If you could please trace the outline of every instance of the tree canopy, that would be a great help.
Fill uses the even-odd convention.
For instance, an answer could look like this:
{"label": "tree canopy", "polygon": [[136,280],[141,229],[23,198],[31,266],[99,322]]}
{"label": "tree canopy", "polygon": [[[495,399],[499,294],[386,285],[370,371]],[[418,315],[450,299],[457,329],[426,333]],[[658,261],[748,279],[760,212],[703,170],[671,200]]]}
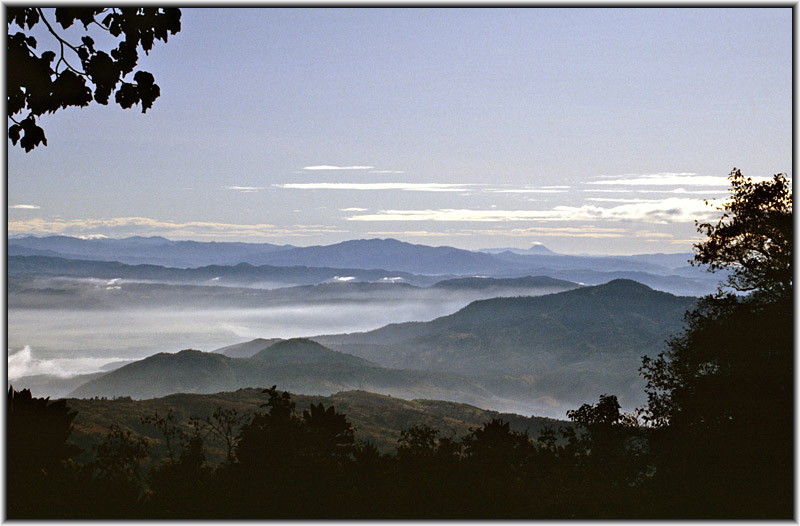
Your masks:
{"label": "tree canopy", "polygon": [[727,269],[731,271],[727,283],[729,287],[740,292],[756,291],[768,296],[791,294],[792,282],[792,195],[789,181],[784,174],[776,174],[770,180],[755,182],[749,177],[743,176],[740,170],[734,168],[729,175],[732,198],[717,209],[723,212],[717,223],[703,223],[697,225],[699,231],[707,236],[706,240],[696,245],[695,264],[706,265],[712,271]]}
{"label": "tree canopy", "polygon": [[708,237],[697,245],[696,263],[708,265],[710,270],[729,269],[729,279],[717,293],[700,299],[697,308],[686,315],[686,330],[670,339],[668,350],[654,359],[644,357],[641,372],[647,382],[648,405],[643,418],[656,428],[650,443],[663,469],[658,478],[662,491],[689,496],[712,516],[763,516],[770,511],[791,509],[792,495],[793,351],[792,286],[792,197],[789,181],[781,173],[766,181],[754,182],[735,169],[730,174],[732,198],[719,209],[723,212],[717,223],[700,223],[697,229]]}
{"label": "tree canopy", "polygon": [[[134,7],[105,8],[101,7],[57,7],[51,15],[41,8],[7,6],[8,35],[7,40],[7,107],[10,124],[8,135],[14,145],[18,143],[28,153],[40,144],[48,145],[44,131],[36,122],[39,116],[72,106],[86,107],[93,101],[107,106],[112,92],[117,104],[126,109],[139,103],[144,114],[160,94],[160,89],[151,73],[136,69],[140,47],[147,55],[157,40],[167,42],[169,35],[179,33],[181,12],[176,8]],[[32,30],[40,21],[56,42],[55,50],[40,48]],[[117,40],[117,46],[107,51],[96,47],[94,37],[99,32],[105,32]],[[77,22],[84,27],[80,42],[69,42],[63,33]],[[57,32],[55,24],[61,25],[62,33]]]}

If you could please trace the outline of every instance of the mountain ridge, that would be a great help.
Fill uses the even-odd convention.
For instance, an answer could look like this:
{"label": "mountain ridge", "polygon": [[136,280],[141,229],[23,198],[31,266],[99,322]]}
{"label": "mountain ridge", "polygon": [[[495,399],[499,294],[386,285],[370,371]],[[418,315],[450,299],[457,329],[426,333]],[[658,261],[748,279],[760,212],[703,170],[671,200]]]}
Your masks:
{"label": "mountain ridge", "polygon": [[[473,251],[444,246],[437,247],[410,243],[391,238],[357,239],[328,245],[298,246],[220,242],[173,241],[144,241],[152,238],[128,238],[120,240],[82,240],[65,236],[46,238],[21,238],[8,240],[8,256],[45,256],[69,259],[118,261],[129,264],[151,264],[188,269],[214,265],[230,267],[243,263],[260,266],[269,265],[277,268],[306,267],[306,274],[314,274],[313,269],[340,269],[352,276],[358,271],[384,271],[387,278],[398,276],[408,280],[410,275],[416,275],[414,283],[421,283],[433,276],[461,277],[483,275],[499,278],[508,278],[529,275],[547,275],[554,278],[593,284],[608,277],[626,277],[644,281],[653,286],[679,294],[703,295],[714,292],[719,279],[688,266],[689,254],[645,254],[629,256],[581,256],[546,253],[537,247],[526,250],[488,252],[484,249]],[[62,245],[66,245],[67,254],[56,251]],[[582,280],[575,277],[581,274],[591,277]]]}
{"label": "mountain ridge", "polygon": [[[353,388],[406,397],[432,398],[472,403],[484,408],[551,415],[550,411],[574,407],[604,392],[614,392],[628,408],[641,402],[643,384],[637,374],[642,354],[654,354],[663,349],[664,340],[682,328],[684,313],[696,302],[696,298],[678,297],[629,280],[617,280],[605,285],[579,288],[541,296],[498,298],[475,301],[455,313],[426,322],[393,323],[369,332],[294,339],[276,342],[246,358],[232,358],[223,354],[186,350],[173,354],[160,353],[92,380],[75,390],[73,396],[130,396],[146,398],[177,392],[212,392],[243,387],[284,384],[298,392],[321,394]],[[251,340],[252,346],[252,350],[264,345],[264,340]]]}

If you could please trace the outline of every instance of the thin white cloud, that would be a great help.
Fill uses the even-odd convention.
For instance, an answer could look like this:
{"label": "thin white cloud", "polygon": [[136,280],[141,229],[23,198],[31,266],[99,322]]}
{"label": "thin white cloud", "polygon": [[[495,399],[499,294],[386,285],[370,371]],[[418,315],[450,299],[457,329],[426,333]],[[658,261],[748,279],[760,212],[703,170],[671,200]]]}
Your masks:
{"label": "thin white cloud", "polygon": [[632,232],[633,236],[638,238],[655,239],[671,239],[675,236],[669,233],[659,232],[654,232],[646,230],[641,230]]}
{"label": "thin white cloud", "polygon": [[492,229],[470,230],[464,231],[472,235],[498,236],[509,237],[529,237],[533,236],[542,237],[551,237],[564,238],[568,237],[581,238],[620,238],[629,236],[629,230],[622,228],[599,227],[592,225],[572,227],[539,227],[504,229]]}
{"label": "thin white cloud", "polygon": [[593,225],[586,225],[573,227],[540,227],[505,229],[464,230],[470,235],[476,235],[500,237],[523,237],[528,238],[532,236],[548,238],[605,238],[614,239],[634,237],[648,241],[667,241],[672,244],[674,235],[667,233],[649,231],[651,230],[608,227],[600,227]]}
{"label": "thin white cloud", "polygon": [[369,170],[375,167],[371,166],[364,166],[360,165],[348,166],[317,165],[313,166],[308,166],[303,168],[303,170],[313,170],[311,171],[320,170]]}
{"label": "thin white cloud", "polygon": [[41,207],[37,205],[22,204],[18,204],[16,205],[12,205],[8,207],[11,209],[25,209],[29,210],[36,209],[40,209]]}
{"label": "thin white cloud", "polygon": [[727,188],[696,190],[690,190],[680,187],[674,189],[664,190],[666,189],[650,190],[645,190],[643,189],[635,190],[636,193],[647,193],[670,194],[689,194],[709,196],[720,195],[727,195]]}
{"label": "thin white cloud", "polygon": [[406,230],[404,231],[370,231],[365,234],[369,235],[382,236],[387,236],[396,238],[401,237],[440,237],[463,236],[472,235],[466,232],[454,231],[435,231],[413,230],[415,231]]}
{"label": "thin white cloud", "polygon": [[646,177],[669,176],[693,176],[698,174],[694,172],[657,172],[655,173],[631,173],[612,175],[605,174],[598,176],[601,178],[627,178]]}
{"label": "thin white cloud", "polygon": [[8,231],[9,235],[20,234],[49,235],[56,234],[79,236],[103,235],[114,237],[137,235],[162,235],[177,238],[248,238],[292,236],[298,237],[328,233],[342,233],[347,231],[334,227],[321,225],[290,228],[280,228],[270,224],[237,224],[210,222],[173,222],[141,217],[122,217],[107,219],[75,219],[71,220],[57,219],[48,220],[36,219],[8,222]]}
{"label": "thin white cloud", "polygon": [[587,198],[586,201],[601,202],[609,202],[632,203],[645,203],[660,202],[663,200],[655,199],[649,199],[639,198],[641,199],[633,198]]}
{"label": "thin white cloud", "polygon": [[346,218],[352,221],[432,221],[455,222],[495,222],[518,221],[596,221],[600,220],[623,221],[639,221],[647,223],[663,223],[688,222],[708,216],[711,211],[702,200],[674,198],[659,201],[625,204],[614,207],[605,208],[594,205],[572,206],[557,206],[548,210],[478,210],[456,209],[398,210],[383,210],[373,214],[356,215]]}
{"label": "thin white cloud", "polygon": [[522,194],[531,193],[565,193],[568,191],[564,189],[548,188],[543,187],[541,188],[531,188],[509,189],[487,189],[488,192],[495,193],[516,193]]}
{"label": "thin white cloud", "polygon": [[[727,176],[706,176],[685,172],[677,173],[663,172],[665,173],[643,174],[629,174],[618,176],[601,176],[601,179],[588,182],[588,184],[597,185],[640,186],[705,186],[712,187],[719,186],[726,187],[731,184]],[[753,178],[754,181],[762,180],[766,180],[766,178]]]}
{"label": "thin white cloud", "polygon": [[367,208],[349,207],[351,208],[347,208],[339,209],[339,211],[346,212],[359,212],[368,211],[368,209]]}
{"label": "thin white cloud", "polygon": [[410,191],[433,192],[462,192],[469,186],[475,185],[450,184],[438,183],[289,183],[287,184],[277,184],[272,186],[285,189],[314,190],[343,190],[370,191],[391,190]]}
{"label": "thin white cloud", "polygon": [[264,190],[264,187],[242,186],[237,186],[233,185],[235,186],[226,186],[223,188],[230,190],[240,191],[245,192],[252,192],[262,190]]}
{"label": "thin white cloud", "polygon": [[561,185],[536,187],[507,185],[493,186],[485,184],[467,183],[422,183],[400,182],[350,183],[326,182],[316,182],[314,183],[288,183],[271,185],[274,187],[286,189],[313,190],[342,190],[369,191],[392,190],[430,192],[460,192],[465,196],[473,195],[475,191],[486,193],[511,194],[548,194],[567,193],[570,187]]}

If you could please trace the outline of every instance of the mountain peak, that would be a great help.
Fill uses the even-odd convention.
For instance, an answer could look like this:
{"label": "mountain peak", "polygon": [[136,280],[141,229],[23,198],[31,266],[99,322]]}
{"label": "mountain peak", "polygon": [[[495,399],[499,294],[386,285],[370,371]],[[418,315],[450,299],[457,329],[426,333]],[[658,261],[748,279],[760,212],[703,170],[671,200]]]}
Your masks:
{"label": "mountain peak", "polygon": [[596,286],[607,290],[630,292],[636,292],[653,291],[654,289],[637,281],[629,279],[623,279],[621,278],[612,280],[604,284]]}
{"label": "mountain peak", "polygon": [[542,244],[534,244],[526,249],[516,248],[512,247],[479,249],[477,252],[499,255],[507,255],[508,253],[525,256],[528,255],[552,255],[554,256],[559,255]]}
{"label": "mountain peak", "polygon": [[329,350],[328,348],[322,345],[317,342],[307,338],[289,338],[291,339],[282,340],[269,346],[265,351],[273,351],[289,349],[300,349],[305,348],[324,349]]}
{"label": "mountain peak", "polygon": [[268,363],[273,366],[293,364],[297,365],[318,363],[360,365],[375,365],[368,361],[348,354],[333,350],[307,338],[293,338],[277,342],[253,355],[251,359]]}

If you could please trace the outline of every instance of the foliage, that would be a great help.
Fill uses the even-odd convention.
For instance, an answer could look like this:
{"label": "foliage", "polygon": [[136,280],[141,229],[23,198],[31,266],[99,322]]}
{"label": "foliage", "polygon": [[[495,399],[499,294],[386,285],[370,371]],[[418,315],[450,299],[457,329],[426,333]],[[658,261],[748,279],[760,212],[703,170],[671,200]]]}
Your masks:
{"label": "foliage", "polygon": [[15,391],[11,385],[8,392],[7,449],[9,471],[41,471],[46,472],[56,467],[62,462],[78,454],[81,450],[67,441],[72,431],[72,422],[77,413],[70,411],[65,400],[52,401],[48,398],[34,398],[29,389],[24,389],[20,392]]}
{"label": "foliage", "polygon": [[437,446],[437,437],[439,431],[426,425],[415,426],[402,430],[398,439],[397,454],[400,459],[425,459],[429,460],[435,453]]}
{"label": "foliage", "polygon": [[[99,448],[95,448],[96,460],[61,479],[60,486],[50,486],[60,497],[47,506],[51,513],[32,515],[59,518],[261,518],[370,518],[459,518],[654,518],[714,515],[715,508],[689,509],[693,499],[662,483],[662,472],[681,467],[632,446],[646,429],[637,428],[629,417],[621,413],[615,396],[603,395],[597,405],[586,404],[570,413],[583,431],[562,425],[560,440],[552,428],[545,428],[536,442],[497,417],[459,437],[442,437],[438,429],[422,424],[400,430],[394,454],[382,454],[368,442],[352,440],[352,429],[345,415],[316,402],[297,414],[292,396],[274,387],[264,391],[270,398],[241,428],[233,462],[224,459],[214,468],[205,462],[204,438],[215,436],[199,417],[188,419],[195,424],[189,433],[171,413],[154,414],[147,420],[173,442],[173,455],[150,468],[145,478],[136,476],[148,448],[145,441],[114,425]],[[639,463],[640,457],[658,462],[655,480],[650,464]],[[600,447],[599,440],[609,440],[623,447]],[[117,478],[103,475],[114,472],[124,476]]]}
{"label": "foliage", "polygon": [[[156,40],[167,42],[169,35],[180,32],[180,10],[175,8],[135,7],[57,7],[52,15],[37,7],[8,7],[6,8],[8,31],[7,46],[8,98],[8,117],[13,123],[9,128],[8,135],[14,145],[18,144],[28,152],[40,144],[48,145],[44,131],[37,123],[37,118],[46,113],[51,113],[70,107],[86,107],[93,101],[106,106],[113,92],[117,104],[126,109],[140,103],[144,114],[160,94],[160,89],[151,73],[140,69],[134,73],[139,57],[139,47],[148,55]],[[58,42],[58,56],[54,50],[39,51],[32,30],[41,21],[49,33]],[[102,39],[96,32],[106,33],[118,41],[118,45],[108,51],[96,48],[94,38]],[[76,21],[84,27],[79,44],[67,41],[64,31],[75,25],[73,32],[78,31]],[[49,19],[51,15],[61,27],[63,33],[58,33]],[[124,79],[133,72],[132,81]]]}
{"label": "foliage", "polygon": [[520,461],[531,451],[532,445],[527,433],[514,431],[510,429],[509,423],[501,419],[494,419],[478,428],[474,429],[463,439],[465,457],[498,465],[513,464]]}
{"label": "foliage", "polygon": [[136,516],[138,505],[145,493],[146,483],[146,474],[141,463],[147,456],[151,445],[145,437],[135,437],[130,430],[124,430],[116,424],[110,426],[104,440],[95,447],[95,459],[86,466],[79,481],[80,485],[97,500],[97,505],[90,507],[83,505],[86,514],[94,518],[123,518]]}
{"label": "foliage", "polygon": [[654,481],[656,487],[682,501],[670,511],[689,513],[689,501],[711,516],[762,517],[789,516],[792,507],[793,335],[792,304],[792,196],[786,177],[779,174],[769,181],[754,183],[735,169],[731,174],[733,196],[716,225],[704,224],[697,226],[709,239],[697,245],[696,261],[714,270],[732,270],[727,286],[744,295],[723,291],[701,299],[696,309],[686,315],[686,330],[669,341],[669,349],[653,359],[645,357],[640,370],[647,382],[648,405],[644,412],[644,420],[654,428],[651,444],[660,471]]}
{"label": "foliage", "polygon": [[789,181],[784,174],[776,174],[769,180],[758,182],[742,175],[740,170],[734,168],[729,176],[732,198],[717,209],[723,212],[718,222],[697,224],[698,231],[706,235],[706,240],[696,245],[694,264],[705,265],[712,271],[723,269],[732,270],[726,285],[737,291],[744,292],[756,291],[770,298],[792,293],[792,243],[793,231],[792,208],[792,194]]}
{"label": "foliage", "polygon": [[131,430],[123,430],[117,425],[112,425],[109,429],[107,436],[95,449],[95,456],[94,467],[99,473],[100,478],[107,481],[124,480],[132,480],[140,482],[144,479],[140,469],[140,461],[148,456],[149,444],[146,438],[133,438]]}
{"label": "foliage", "polygon": [[226,447],[226,460],[231,464],[234,460],[234,452],[238,439],[238,429],[244,420],[244,415],[240,415],[236,408],[227,408],[217,407],[211,416],[206,417],[205,422],[208,430],[224,442]]}
{"label": "foliage", "polygon": [[76,414],[68,408],[64,400],[51,401],[47,398],[35,398],[27,388],[17,393],[10,385],[7,402],[6,467],[7,471],[8,505],[7,512],[9,518],[38,518],[50,516],[62,503],[58,495],[69,479],[71,458],[80,453],[80,449],[67,441],[72,430],[72,422]]}
{"label": "foliage", "polygon": [[[688,426],[696,423],[706,427],[730,421],[734,413],[748,406],[741,395],[750,391],[754,380],[760,381],[759,389],[765,390],[778,379],[783,379],[781,389],[787,389],[786,370],[791,368],[792,334],[792,196],[786,178],[779,173],[769,181],[754,183],[735,169],[731,172],[733,199],[722,207],[723,213],[716,225],[700,224],[698,230],[707,234],[708,240],[697,245],[696,263],[708,264],[710,270],[731,269],[728,285],[737,291],[751,293],[744,297],[722,291],[701,299],[697,307],[686,315],[687,329],[669,341],[669,350],[655,359],[643,358],[642,373],[647,381],[648,406],[645,418],[653,425],[662,426],[673,422]],[[740,403],[733,403],[727,396],[736,394]],[[763,400],[769,407],[781,399]]]}

